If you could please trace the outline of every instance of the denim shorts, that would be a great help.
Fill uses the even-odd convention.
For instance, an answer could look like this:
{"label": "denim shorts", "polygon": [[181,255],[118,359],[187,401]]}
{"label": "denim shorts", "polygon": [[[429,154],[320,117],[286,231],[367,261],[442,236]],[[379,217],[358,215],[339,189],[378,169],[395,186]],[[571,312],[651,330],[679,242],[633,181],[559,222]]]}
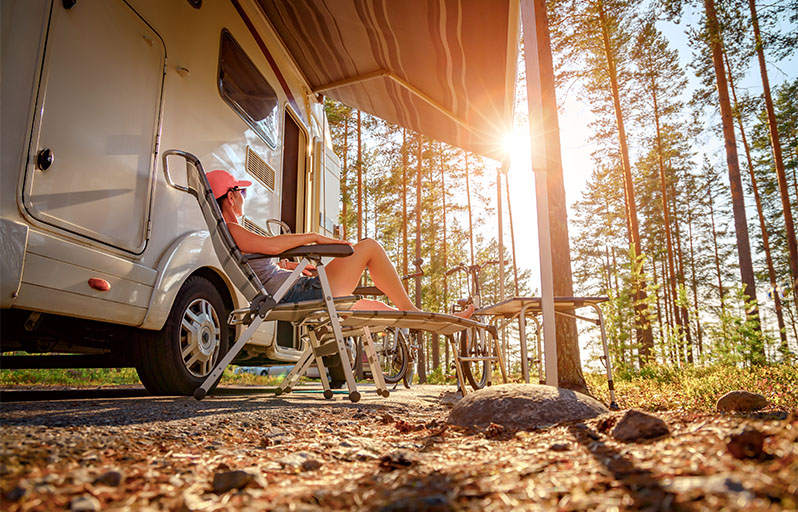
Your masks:
{"label": "denim shorts", "polygon": [[286,294],[280,301],[280,303],[298,302],[312,300],[318,300],[323,298],[323,294],[320,281],[318,277],[314,277],[300,276],[297,282],[290,288]]}

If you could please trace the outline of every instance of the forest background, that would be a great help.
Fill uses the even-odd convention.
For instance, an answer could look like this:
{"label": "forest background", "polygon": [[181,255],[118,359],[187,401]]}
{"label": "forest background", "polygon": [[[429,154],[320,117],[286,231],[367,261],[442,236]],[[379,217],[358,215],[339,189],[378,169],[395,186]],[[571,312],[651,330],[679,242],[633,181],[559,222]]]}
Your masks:
{"label": "forest background", "polygon": [[[613,362],[620,372],[635,372],[648,365],[789,363],[798,352],[798,309],[791,266],[790,235],[783,196],[786,191],[788,211],[798,213],[798,66],[795,53],[798,40],[798,1],[789,0],[755,4],[747,0],[638,2],[618,0],[556,0],[547,2],[557,86],[575,295],[608,296],[604,309]],[[429,139],[327,99],[333,146],[342,163],[341,224],[345,238],[351,241],[367,236],[380,240],[403,275],[413,272],[417,252],[425,260],[420,292],[423,309],[449,312],[452,301],[468,294],[465,273],[445,274],[457,264],[498,260],[497,176],[502,164]],[[534,294],[539,287],[537,237],[533,178],[529,161],[523,64],[520,60],[514,134],[508,134],[509,172],[500,178],[505,260],[505,296]],[[726,154],[712,43],[721,50],[724,77],[727,81],[742,178],[746,241],[735,214]],[[783,160],[784,183],[778,182],[753,26],[752,5],[756,13]],[[450,355],[443,341],[427,336],[419,363],[419,378],[448,373]],[[583,364],[600,368],[598,329],[582,324],[579,338]],[[481,275],[483,305],[499,301],[499,267],[489,264]],[[756,295],[747,298],[739,254],[744,254],[748,243]],[[511,368],[520,369],[517,334],[511,331],[505,349]],[[708,3],[717,11],[717,32],[707,22]],[[652,346],[647,359],[640,332],[648,328]],[[632,233],[630,204],[637,224],[637,248]],[[413,280],[407,284],[411,297],[417,293]]]}

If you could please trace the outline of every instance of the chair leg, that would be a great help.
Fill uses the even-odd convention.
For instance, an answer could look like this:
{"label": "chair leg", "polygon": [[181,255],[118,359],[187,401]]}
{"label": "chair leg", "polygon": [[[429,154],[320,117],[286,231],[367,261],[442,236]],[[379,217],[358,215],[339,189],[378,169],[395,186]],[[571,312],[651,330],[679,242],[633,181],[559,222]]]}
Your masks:
{"label": "chair leg", "polygon": [[448,335],[447,337],[451,345],[453,353],[453,359],[455,364],[456,374],[458,382],[459,387],[463,396],[465,397],[467,393],[465,381],[459,357],[460,353],[456,343],[453,335]]}
{"label": "chair leg", "polygon": [[294,367],[283,380],[277,389],[275,394],[278,395],[291,392],[294,385],[298,380],[307,370],[313,358],[314,347],[311,339],[306,347]]}
{"label": "chair leg", "polygon": [[352,370],[347,354],[347,350],[343,340],[342,330],[336,308],[333,299],[331,290],[324,265],[318,264],[317,269],[328,313],[330,318],[330,322],[338,349],[341,363],[344,371],[348,389],[350,390],[349,397],[350,401],[355,402],[360,401],[360,394],[357,390],[356,382]]}
{"label": "chair leg", "polygon": [[366,352],[369,365],[372,375],[374,381],[377,389],[377,393],[387,398],[389,394],[376,353],[374,349],[372,336],[368,327],[364,327],[364,349]]}
{"label": "chair leg", "polygon": [[232,360],[237,356],[254,333],[260,326],[264,320],[264,318],[257,317],[247,328],[244,332],[228,351],[217,364],[199,387],[195,389],[194,394],[195,399],[200,400],[204,398],[210,389],[223,373],[225,368],[229,365]]}
{"label": "chair leg", "polygon": [[[317,351],[314,351],[316,365],[319,371],[320,377],[324,391],[324,395],[325,399],[332,399],[334,395],[327,377],[327,371],[323,361],[323,356],[318,355]],[[318,347],[321,345],[321,341],[317,338],[316,333],[312,328],[308,334],[314,347]]]}
{"label": "chair leg", "polygon": [[[503,358],[498,336],[493,334],[493,332],[489,333],[493,339],[495,348],[497,352],[497,358],[500,368],[504,384],[508,383],[507,375]],[[492,364],[488,366],[491,368]]]}

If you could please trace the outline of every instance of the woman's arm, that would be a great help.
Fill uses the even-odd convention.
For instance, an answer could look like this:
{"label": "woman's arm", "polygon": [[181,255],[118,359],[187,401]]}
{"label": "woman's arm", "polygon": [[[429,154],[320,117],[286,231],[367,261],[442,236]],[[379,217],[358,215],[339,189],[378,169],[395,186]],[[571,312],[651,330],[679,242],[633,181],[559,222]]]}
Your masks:
{"label": "woman's arm", "polygon": [[239,224],[228,223],[228,227],[236,243],[241,251],[245,253],[251,253],[273,255],[277,255],[291,249],[305,245],[314,244],[328,244],[335,243],[339,244],[343,243],[348,244],[348,242],[327,237],[316,233],[286,234],[269,237],[263,236],[248,230]]}

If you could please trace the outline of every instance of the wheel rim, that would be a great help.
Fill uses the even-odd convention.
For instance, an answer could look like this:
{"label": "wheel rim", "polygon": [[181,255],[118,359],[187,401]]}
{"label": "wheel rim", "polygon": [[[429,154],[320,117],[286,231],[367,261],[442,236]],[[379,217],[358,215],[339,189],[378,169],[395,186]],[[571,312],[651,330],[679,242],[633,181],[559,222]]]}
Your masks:
{"label": "wheel rim", "polygon": [[196,377],[206,377],[217,362],[221,343],[221,323],[213,305],[205,299],[199,298],[191,302],[184,312],[181,326],[180,345],[182,359],[185,367],[190,374]]}
{"label": "wheel rim", "polygon": [[388,382],[397,382],[402,377],[406,358],[399,340],[399,334],[393,330],[386,330],[379,338],[376,348],[385,380]]}

